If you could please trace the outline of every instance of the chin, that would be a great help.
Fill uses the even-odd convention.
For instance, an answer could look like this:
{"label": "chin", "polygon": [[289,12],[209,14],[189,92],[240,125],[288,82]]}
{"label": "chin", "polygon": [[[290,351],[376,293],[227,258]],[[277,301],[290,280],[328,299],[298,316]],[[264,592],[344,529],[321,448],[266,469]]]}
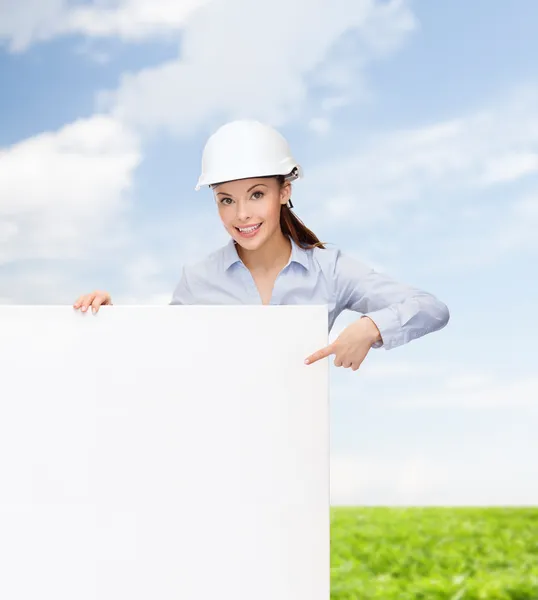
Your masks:
{"label": "chin", "polygon": [[244,239],[239,236],[234,236],[235,242],[242,247],[248,250],[253,250],[258,248],[262,246],[265,242],[265,238]]}

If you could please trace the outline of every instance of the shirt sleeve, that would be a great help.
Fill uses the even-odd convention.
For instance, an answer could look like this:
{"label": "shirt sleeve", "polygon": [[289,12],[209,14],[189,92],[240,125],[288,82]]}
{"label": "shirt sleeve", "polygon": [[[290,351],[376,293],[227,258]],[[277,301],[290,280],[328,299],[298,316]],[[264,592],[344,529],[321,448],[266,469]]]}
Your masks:
{"label": "shirt sleeve", "polygon": [[181,278],[174,291],[171,300],[170,305],[191,305],[196,303],[192,291],[188,278],[187,273],[185,268],[183,268]]}
{"label": "shirt sleeve", "polygon": [[388,350],[404,344],[445,327],[450,317],[448,307],[432,294],[393,279],[388,275],[378,272],[365,264],[342,253],[338,253],[335,266],[336,302],[340,311],[347,309],[361,313],[373,320],[381,333],[382,341],[374,344],[373,348],[383,347]]}

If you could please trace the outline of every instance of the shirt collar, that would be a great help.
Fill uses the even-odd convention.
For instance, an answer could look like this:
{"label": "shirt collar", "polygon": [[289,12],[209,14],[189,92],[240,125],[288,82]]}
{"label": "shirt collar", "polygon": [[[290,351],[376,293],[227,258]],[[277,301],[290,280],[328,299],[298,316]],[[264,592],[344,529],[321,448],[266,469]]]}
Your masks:
{"label": "shirt collar", "polygon": [[[309,266],[309,262],[306,250],[296,244],[294,240],[290,237],[289,237],[291,244],[291,255],[288,264],[294,262],[301,265],[308,270]],[[237,263],[242,262],[238,254],[234,240],[230,239],[229,243],[224,248],[223,258],[224,262],[224,269],[227,270]]]}

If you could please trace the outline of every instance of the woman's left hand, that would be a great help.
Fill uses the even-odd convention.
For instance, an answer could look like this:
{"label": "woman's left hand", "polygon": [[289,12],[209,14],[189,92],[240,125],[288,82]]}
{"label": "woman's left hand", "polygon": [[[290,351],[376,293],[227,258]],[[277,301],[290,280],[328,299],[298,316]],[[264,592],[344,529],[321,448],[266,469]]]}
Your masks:
{"label": "woman's left hand", "polygon": [[374,322],[369,317],[362,317],[344,329],[335,341],[324,348],[311,355],[306,359],[305,364],[311,364],[335,353],[334,365],[338,367],[351,368],[354,372],[358,369],[364,360],[374,343],[381,340],[380,332]]}

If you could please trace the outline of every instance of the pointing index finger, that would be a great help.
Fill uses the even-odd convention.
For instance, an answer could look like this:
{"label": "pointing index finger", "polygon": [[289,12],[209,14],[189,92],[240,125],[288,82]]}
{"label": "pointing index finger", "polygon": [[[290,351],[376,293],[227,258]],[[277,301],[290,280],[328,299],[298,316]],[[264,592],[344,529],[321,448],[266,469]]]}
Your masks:
{"label": "pointing index finger", "polygon": [[331,344],[316,352],[311,355],[305,360],[305,364],[311,364],[329,356],[334,352],[334,346],[335,345]]}

